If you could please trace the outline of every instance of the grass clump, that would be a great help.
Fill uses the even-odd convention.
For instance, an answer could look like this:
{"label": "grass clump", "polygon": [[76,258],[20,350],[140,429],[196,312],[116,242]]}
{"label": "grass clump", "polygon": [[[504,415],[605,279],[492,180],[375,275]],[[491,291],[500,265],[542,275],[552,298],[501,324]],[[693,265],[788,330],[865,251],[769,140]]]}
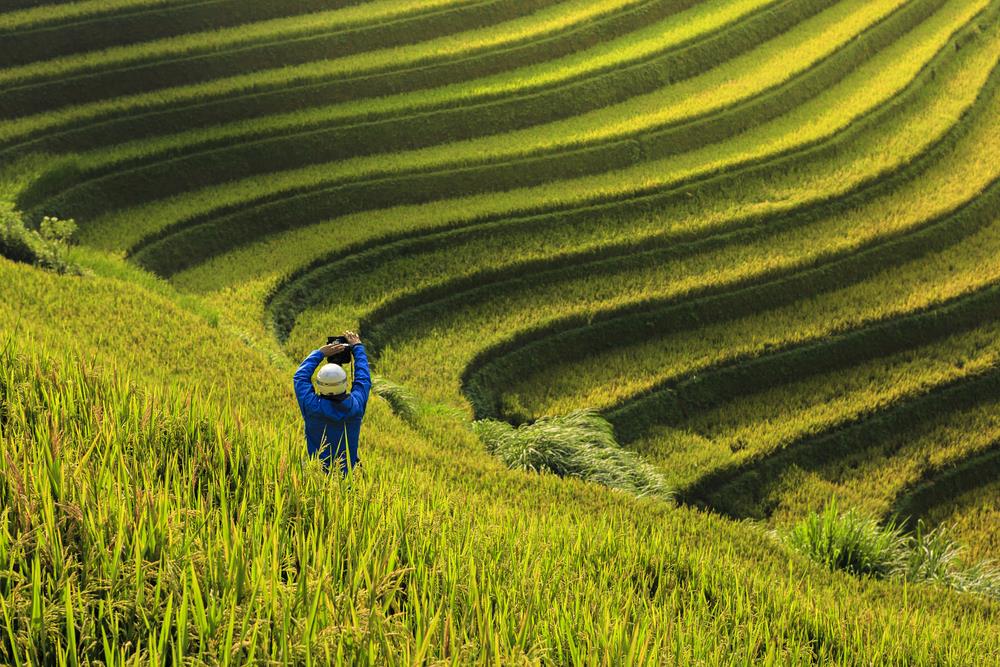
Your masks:
{"label": "grass clump", "polygon": [[1000,600],[1000,571],[986,560],[970,565],[960,559],[962,547],[953,540],[946,525],[929,530],[922,520],[918,522],[912,534],[907,534],[901,524],[891,521],[883,525],[853,509],[841,514],[835,501],[830,501],[821,512],[813,512],[791,529],[787,536],[788,543],[796,550],[832,570],[843,570],[855,575],[899,579],[914,583],[938,583],[960,591],[978,593]]}
{"label": "grass clump", "polygon": [[845,513],[839,512],[835,501],[830,501],[821,513],[814,512],[793,527],[788,536],[789,543],[793,548],[832,570],[844,570],[856,575],[882,577],[889,575],[896,570],[900,552],[904,545],[905,539],[901,528],[893,524],[884,526],[852,509]]}
{"label": "grass clump", "polygon": [[474,422],[473,429],[489,451],[511,469],[553,474],[563,477],[574,477],[631,493],[639,497],[648,496],[670,499],[672,494],[663,477],[654,467],[643,462],[636,454],[622,449],[614,437],[613,428],[609,422],[591,410],[577,410],[562,416],[540,418],[536,422],[515,427],[505,422],[487,419]]}
{"label": "grass clump", "polygon": [[960,591],[978,593],[1000,600],[1000,571],[988,561],[981,561],[967,565],[961,558],[962,547],[952,538],[950,526],[941,525],[929,530],[922,520],[917,522],[915,531],[907,540],[907,547],[901,555],[897,573],[907,580],[917,582],[925,581],[939,583]]}
{"label": "grass clump", "polygon": [[63,220],[53,217],[44,217],[37,230],[29,228],[25,222],[21,213],[10,202],[0,202],[0,255],[14,261],[31,264],[60,273],[80,273],[80,269],[68,259],[70,238],[77,229],[74,220]]}

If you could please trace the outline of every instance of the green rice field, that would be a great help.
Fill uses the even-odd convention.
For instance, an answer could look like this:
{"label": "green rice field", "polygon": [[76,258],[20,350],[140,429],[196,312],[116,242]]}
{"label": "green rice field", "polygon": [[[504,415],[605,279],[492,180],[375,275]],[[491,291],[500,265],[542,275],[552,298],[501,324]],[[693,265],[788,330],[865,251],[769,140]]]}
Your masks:
{"label": "green rice field", "polygon": [[[1000,664],[1000,0],[6,0],[0,21],[0,665],[956,665]],[[346,329],[361,333],[377,377],[361,437],[362,471],[342,480],[308,458],[290,376],[306,354]]]}

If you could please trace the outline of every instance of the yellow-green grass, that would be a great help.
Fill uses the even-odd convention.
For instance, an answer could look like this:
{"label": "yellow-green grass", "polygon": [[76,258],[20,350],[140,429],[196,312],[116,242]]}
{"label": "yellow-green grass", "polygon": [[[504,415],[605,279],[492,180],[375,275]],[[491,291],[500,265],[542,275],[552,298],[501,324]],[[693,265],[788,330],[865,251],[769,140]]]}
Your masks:
{"label": "yellow-green grass", "polygon": [[[638,442],[635,447],[660,464],[674,485],[687,486],[715,468],[763,456],[887,409],[896,404],[996,367],[1000,361],[1000,338],[996,323],[985,323],[972,331],[958,334],[939,342],[904,350],[892,355],[773,388],[762,387],[761,391],[694,414],[688,419],[671,426],[678,431],[676,441],[663,437]],[[953,460],[976,451],[968,434],[976,429],[976,421],[964,421],[966,449],[949,449],[945,442],[938,442],[936,451],[940,457],[951,456]],[[915,477],[905,477],[895,466],[897,459],[894,455],[888,474],[897,490]],[[864,492],[873,498],[880,487],[871,483]]]}
{"label": "yellow-green grass", "polygon": [[[782,268],[805,265],[904,231],[962,205],[1000,176],[1000,146],[995,119],[1000,110],[1000,96],[995,96],[974,122],[941,159],[891,191],[851,205],[848,210],[822,217],[817,221],[758,238],[736,237],[727,245],[684,254],[672,249],[648,252],[649,259],[621,262],[627,250],[617,250],[623,257],[608,260],[598,255],[588,263],[585,259],[568,269],[557,268],[548,277],[543,264],[532,279],[522,270],[502,271],[503,266],[531,258],[557,257],[568,247],[591,247],[585,238],[559,240],[552,235],[534,236],[529,229],[522,234],[496,235],[394,259],[391,263],[354,266],[337,281],[341,291],[319,299],[300,325],[303,335],[333,326],[355,324],[376,308],[394,319],[405,313],[406,306],[392,306],[395,299],[406,299],[410,293],[468,277],[474,293],[467,301],[457,300],[455,290],[439,289],[448,312],[433,311],[432,322],[423,322],[419,313],[403,327],[398,340],[418,339],[429,332],[424,327],[449,331],[449,337],[466,335],[495,323],[496,336],[551,317],[553,312],[595,312],[631,301],[682,295],[711,284],[738,283],[753,275],[766,275]],[[878,128],[904,143],[892,147],[912,151],[922,147],[908,138],[932,139],[923,125],[912,128]],[[492,266],[498,267],[491,280],[470,278]],[[424,309],[429,301],[408,302],[413,308]],[[660,214],[676,223],[678,216],[672,211]],[[866,151],[878,144],[867,137]],[[323,319],[307,323],[309,316]]]}
{"label": "yellow-green grass", "polygon": [[[635,344],[583,351],[579,360],[525,369],[522,382],[504,392],[504,400],[511,409],[537,415],[563,412],[567,406],[587,405],[600,409],[617,405],[668,380],[733,359],[758,355],[768,349],[806,342],[909,313],[967,294],[1000,279],[1000,219],[987,227],[945,249],[879,272],[857,283],[825,293],[805,294],[795,303],[727,321],[715,322]],[[591,381],[592,369],[599,369],[606,381],[595,385]],[[383,364],[392,366],[387,354]],[[402,356],[394,350],[393,357]]]}
{"label": "yellow-green grass", "polygon": [[[839,196],[864,183],[916,159],[956,123],[975,98],[997,56],[968,44],[958,59],[942,69],[936,80],[888,118],[853,136],[830,160],[804,160],[793,169],[783,168],[749,173],[727,182],[722,196],[674,200],[657,211],[615,216],[615,210],[573,223],[571,234],[564,225],[520,224],[505,234],[502,222],[483,226],[483,242],[475,239],[413,264],[398,258],[398,268],[408,280],[396,285],[375,275],[369,283],[385,290],[384,295],[372,295],[346,275],[338,276],[358,294],[358,303],[374,306],[414,286],[445,280],[454,273],[472,272],[476,268],[462,267],[443,255],[475,263],[481,268],[502,267],[517,261],[508,250],[514,247],[524,260],[544,257],[564,249],[592,250],[645,238],[712,233],[748,217],[782,214],[809,203]],[[280,234],[259,243],[235,250],[173,277],[175,283],[187,289],[209,290],[216,286],[236,284],[257,275],[275,277],[320,258],[334,249],[358,245],[367,239],[410,230],[439,228],[449,217],[457,224],[488,215],[517,214],[516,194],[466,198],[457,201],[353,215],[307,229]],[[331,303],[316,295],[317,306]],[[499,245],[490,245],[489,238],[497,239]]]}
{"label": "yellow-green grass", "polygon": [[[31,23],[5,30],[0,45],[0,62],[7,66],[16,66],[88,51],[97,51],[125,44],[135,44],[190,32],[202,31],[209,26],[221,30],[227,27],[358,4],[360,0],[270,0],[265,3],[249,3],[242,0],[196,0],[188,2],[141,7],[115,7],[115,3],[104,3],[111,11],[77,18],[59,18],[51,15],[49,21]],[[33,3],[29,0],[7,0],[8,5],[24,6]]]}
{"label": "yellow-green grass", "polygon": [[468,81],[366,100],[353,100],[340,104],[295,110],[251,119],[128,142],[121,142],[76,155],[73,160],[83,172],[101,172],[123,163],[144,162],[210,146],[283,134],[302,132],[332,124],[346,126],[388,116],[413,114],[421,111],[459,105],[470,105],[490,100],[505,100],[604,74],[613,77],[617,72],[725,28],[738,29],[740,21],[763,8],[775,4],[774,0],[710,0],[645,27],[567,56]]}
{"label": "yellow-green grass", "polygon": [[[872,516],[891,516],[896,498],[926,477],[964,464],[967,459],[995,449],[1000,438],[1000,401],[994,396],[986,396],[971,407],[955,410],[925,422],[921,421],[886,437],[873,436],[869,445],[842,454],[833,460],[814,463],[805,458],[786,469],[778,478],[767,481],[776,490],[767,502],[771,505],[770,520],[777,524],[788,523],[823,505],[831,497],[836,496],[841,505],[860,508]],[[684,458],[682,453],[675,457],[664,452],[665,470],[673,470],[674,462]],[[941,498],[941,505],[962,506],[962,498]],[[977,552],[971,560],[981,560],[985,555]],[[679,430],[678,443],[685,439]],[[958,541],[965,543],[964,535]]]}
{"label": "yellow-green grass", "polygon": [[[0,70],[0,84],[16,86],[28,81],[63,78],[91,70],[125,67],[140,62],[152,62],[202,53],[221,53],[256,43],[292,40],[301,37],[394,21],[418,11],[423,12],[468,4],[468,0],[429,0],[401,3],[396,0],[381,0],[322,12],[280,18],[211,31],[188,33],[173,37],[68,56]],[[432,57],[452,58],[477,49],[498,48],[518,42],[536,39],[612,12],[638,5],[645,0],[602,0],[594,3],[570,0],[532,14],[476,31],[446,38],[448,42],[438,41],[436,50],[414,44],[331,59],[338,62],[341,74],[359,74],[366,71],[408,66]]]}
{"label": "yellow-green grass", "polygon": [[[356,664],[391,660],[507,663],[523,659],[566,663],[583,654],[617,664],[670,661],[720,663],[744,655],[761,665],[844,659],[863,662],[962,662],[994,650],[996,604],[936,588],[910,587],[901,612],[902,585],[832,574],[784,551],[760,529],[689,510],[642,502],[589,485],[503,470],[478,448],[464,429],[427,417],[414,432],[374,403],[364,434],[367,475],[346,487],[299,463],[301,437],[286,377],[225,333],[125,280],[57,277],[0,260],[3,284],[16,286],[18,299],[0,303],[3,331],[22,321],[15,360],[4,360],[4,386],[18,393],[3,431],[2,490],[10,514],[0,534],[4,564],[25,577],[5,584],[4,619],[14,619],[20,655],[31,646],[35,663],[51,662],[71,642],[80,658],[103,654],[102,624],[110,651],[176,658],[179,648],[198,662],[262,660],[324,661],[338,651]],[[228,395],[225,389],[236,361],[256,367],[256,390]],[[44,633],[30,623],[33,590],[46,617]],[[186,358],[183,373],[170,373],[170,363]],[[39,521],[33,533],[23,531],[25,517]],[[0,645],[10,651],[5,620]],[[91,358],[80,371],[76,358]]]}
{"label": "yellow-green grass", "polygon": [[[592,177],[559,181],[534,188],[498,193],[487,198],[496,214],[511,215],[538,207],[578,205],[629,196],[717,173],[732,166],[756,162],[830,137],[899,92],[918,74],[935,52],[960,25],[957,21],[943,29],[932,20],[942,43],[929,39],[922,45],[900,40],[911,49],[901,53],[895,48],[888,49],[834,87],[777,120],[723,142],[671,158],[642,163],[636,167]],[[325,183],[349,170],[353,179],[387,172],[389,158],[397,168],[428,169],[435,153],[448,162],[443,165],[454,168],[446,146],[380,158],[364,158],[273,175],[266,179],[250,179],[231,185],[213,188],[114,213],[87,226],[83,233],[88,242],[98,241],[112,247],[131,247],[143,237],[186,224],[185,220],[231,204],[245,207],[269,192],[304,187],[303,178],[314,188],[316,182]],[[442,205],[469,215],[469,199],[450,199]],[[485,140],[494,143],[501,152],[503,135]],[[285,224],[300,225],[310,221],[299,216]],[[482,148],[482,142],[472,141],[448,147],[476,145]],[[242,227],[239,241],[248,241],[246,227]],[[268,216],[271,225],[277,224],[273,211]],[[439,227],[448,217],[436,216]],[[887,58],[895,67],[885,70]],[[366,163],[376,174],[364,171]]]}
{"label": "yellow-green grass", "polygon": [[965,548],[961,555],[971,561],[985,559],[1000,563],[1000,536],[995,527],[1000,524],[1000,481],[994,481],[983,485],[970,488],[964,493],[931,509],[924,517],[931,525],[948,525],[955,540]]}

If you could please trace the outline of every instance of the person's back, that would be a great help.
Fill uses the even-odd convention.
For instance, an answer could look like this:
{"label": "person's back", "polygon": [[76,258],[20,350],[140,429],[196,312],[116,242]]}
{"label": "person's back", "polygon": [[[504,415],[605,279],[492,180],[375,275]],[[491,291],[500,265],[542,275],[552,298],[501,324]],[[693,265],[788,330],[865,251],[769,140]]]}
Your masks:
{"label": "person's back", "polygon": [[309,456],[318,456],[326,469],[338,461],[344,475],[360,463],[358,449],[361,427],[371,389],[371,377],[365,349],[357,335],[351,332],[345,332],[354,360],[354,380],[350,392],[347,392],[346,375],[339,366],[328,364],[321,369],[317,382],[319,390],[313,385],[313,375],[329,356],[333,356],[345,350],[347,346],[342,344],[329,344],[309,354],[294,375],[295,392],[304,421]]}

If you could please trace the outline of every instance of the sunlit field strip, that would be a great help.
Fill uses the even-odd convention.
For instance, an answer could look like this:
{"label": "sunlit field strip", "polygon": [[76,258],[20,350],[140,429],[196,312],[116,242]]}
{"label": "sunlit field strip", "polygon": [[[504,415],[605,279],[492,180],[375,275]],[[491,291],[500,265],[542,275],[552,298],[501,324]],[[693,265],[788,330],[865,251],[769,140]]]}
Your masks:
{"label": "sunlit field strip", "polygon": [[[402,58],[416,67],[429,58],[443,63],[474,48],[486,48],[503,35],[512,38],[503,28],[493,26],[417,42],[412,45],[378,50],[353,56],[284,67],[280,67],[183,86],[178,86],[60,109],[15,119],[0,128],[0,145],[35,135],[40,132],[128,114],[132,115],[180,105],[199,106],[237,96],[258,95],[273,90],[307,86],[334,79],[354,76],[359,65],[371,73],[372,67],[388,68],[393,61]],[[537,30],[532,21],[521,21],[514,26],[530,37]]]}
{"label": "sunlit field strip", "polygon": [[[870,446],[844,453],[834,460],[810,465],[805,460],[798,469],[790,469],[779,479],[769,481],[778,490],[771,502],[775,505],[770,517],[774,523],[786,523],[801,516],[810,508],[821,506],[825,500],[833,495],[846,504],[863,509],[873,516],[891,516],[894,502],[901,493],[927,476],[962,465],[971,457],[996,449],[1000,440],[1000,400],[995,396],[987,396],[972,407],[956,410],[925,423],[921,422],[888,437],[875,436]],[[670,469],[682,457],[671,457],[665,469]],[[941,498],[941,504],[947,504],[960,499]]]}
{"label": "sunlit field strip", "polygon": [[[867,12],[858,12],[857,7],[841,4],[774,40],[701,76],[628,101],[570,119],[473,141],[453,143],[433,148],[350,162],[344,165],[344,175],[354,172],[372,176],[408,169],[428,169],[434,166],[455,166],[487,160],[511,159],[546,150],[558,150],[627,135],[718,110],[778,85],[809,69],[819,61],[899,5],[901,0],[885,0]],[[338,166],[332,163],[288,173],[288,178],[297,181],[315,182],[320,173],[331,174],[330,182],[339,177],[330,171]],[[803,56],[791,67],[774,73],[773,64],[794,46],[799,48],[796,54]],[[719,88],[726,81],[731,82],[730,88]]]}
{"label": "sunlit field strip", "polygon": [[[393,0],[381,0],[333,10],[277,19],[200,33],[189,33],[175,37],[64,57],[0,70],[0,84],[17,85],[42,79],[58,79],[84,72],[208,53],[214,55],[262,42],[277,42],[387,22],[411,15],[416,8],[420,12],[469,4],[468,0],[422,0],[418,3],[402,4]],[[434,57],[455,58],[466,52],[502,46],[539,37],[599,18],[608,13],[643,4],[647,0],[604,0],[594,1],[570,0],[528,15],[481,29],[427,42],[436,44],[436,48],[417,44],[337,58],[347,72],[363,72],[368,69],[387,69]]]}
{"label": "sunlit field strip", "polygon": [[615,75],[623,69],[724,29],[732,30],[732,40],[740,39],[739,21],[765,7],[775,4],[774,0],[709,0],[646,27],[568,56],[495,75],[428,89],[373,99],[300,110],[130,142],[117,143],[78,155],[74,159],[82,171],[104,171],[118,164],[169,156],[181,151],[195,150],[200,146],[224,145],[228,142],[302,131],[335,123],[344,125],[344,131],[351,131],[350,124],[386,116],[392,116],[519,96],[603,74],[609,77],[609,85],[613,84]]}
{"label": "sunlit field strip", "polygon": [[[346,212],[362,208],[377,208],[386,198],[393,203],[415,198],[419,200],[450,197],[460,192],[502,189],[626,165],[636,161],[636,147],[623,141],[628,135],[587,135],[587,129],[606,125],[609,119],[602,114],[588,120],[583,133],[564,127],[570,121],[539,126],[554,133],[569,132],[564,140],[554,142],[537,129],[501,134],[475,141],[447,144],[440,147],[403,154],[382,155],[282,172],[267,179],[278,187],[265,187],[255,178],[253,200],[276,200],[336,186],[338,182],[353,182],[389,176],[394,170],[414,174],[443,169],[454,170],[463,166],[462,161],[482,165],[476,173],[434,176],[435,184],[401,183],[383,195],[345,194],[351,205],[328,200],[326,206]],[[111,177],[104,188],[101,182],[66,193],[57,200],[47,202],[47,210],[59,212],[71,207],[79,216],[91,217],[99,211],[155,196],[163,179],[142,176],[153,188],[141,187]],[[755,107],[730,111],[730,116],[718,121],[711,120],[716,108],[691,108],[686,111],[694,117],[705,116],[705,123],[715,123],[700,146],[734,131],[728,128],[764,122],[785,110],[784,97],[776,92],[758,104],[752,91],[747,93]],[[822,86],[810,76],[825,77],[832,83],[847,73],[836,69],[844,63],[830,63],[828,67],[814,72],[808,69],[788,82],[788,106],[818,93]],[[654,132],[664,125],[675,124],[654,116],[644,121],[628,104],[613,108],[619,115],[633,119],[633,127],[620,128],[620,132]],[[651,158],[682,151],[686,146],[677,146],[674,137],[650,136],[650,143],[639,149]],[[262,232],[231,220],[231,228],[240,228],[240,238],[248,240]],[[906,17],[907,22],[896,26],[882,38],[889,39],[920,18],[919,14]],[[217,201],[230,198],[226,186],[201,190],[214,192]],[[552,154],[546,162],[533,165],[509,163]],[[294,215],[299,225],[311,206],[297,205]],[[190,220],[164,230],[164,236],[182,227],[194,227],[198,221]],[[270,229],[282,227],[273,209],[268,214]],[[246,179],[234,182],[232,189],[245,190],[252,185]],[[852,58],[863,58],[862,46],[856,46]],[[164,263],[143,263],[158,272]],[[174,190],[189,186],[186,181],[172,184]],[[591,152],[560,154],[591,147]],[[189,185],[194,186],[203,180],[197,175]],[[730,100],[722,100],[721,105],[731,107]],[[388,170],[383,164],[399,163]],[[509,142],[520,148],[510,151]],[[204,249],[204,243],[192,244]],[[592,152],[599,149],[607,155]],[[493,168],[494,161],[502,164]],[[315,201],[323,202],[325,195]]]}
{"label": "sunlit field strip", "polygon": [[[1000,51],[996,34],[986,44],[968,46],[957,54],[961,67],[943,69],[941,76],[910,103],[924,111],[914,127],[923,131],[917,134],[900,134],[908,143],[894,143],[898,137],[892,133],[871,137],[881,149],[873,152],[861,142],[853,144],[837,172],[831,174],[820,165],[796,167],[797,173],[733,183],[725,198],[683,202],[673,205],[670,215],[646,215],[615,218],[613,210],[580,228],[580,246],[596,245],[643,236],[718,226],[735,217],[783,211],[824,196],[833,196],[896,166],[900,158],[920,152],[912,147],[928,145],[923,141],[938,136],[959,118],[984,83]],[[254,275],[284,273],[329,254],[333,248],[350,246],[405,230],[442,228],[490,216],[515,216],[527,209],[522,200],[530,195],[538,208],[558,203],[567,207],[580,204],[579,195],[584,186],[598,190],[584,201],[612,195],[614,191],[602,188],[608,180],[621,178],[621,173],[543,186],[532,190],[461,199],[416,207],[401,207],[351,216],[320,225],[281,234],[256,245],[239,249],[175,277],[177,283],[187,288],[210,289],[213,285],[230,284]],[[802,109],[802,116],[817,119],[834,99],[841,110],[849,108],[849,103],[835,90]],[[108,241],[118,233],[99,234],[84,229],[89,241],[113,247]],[[858,76],[872,83],[872,72],[862,69]],[[941,86],[949,93],[938,98],[930,93]],[[266,268],[253,258],[266,255],[269,259]],[[752,136],[742,142],[749,147],[756,145]],[[547,242],[562,245],[551,236]],[[886,127],[896,127],[893,119]]]}
{"label": "sunlit field strip", "polygon": [[[940,185],[948,191],[948,182],[920,181],[873,203],[807,227],[743,245],[738,242],[718,250],[712,249],[677,259],[668,255],[654,268],[623,260],[620,272],[606,266],[582,267],[576,279],[567,271],[565,280],[547,284],[542,275],[537,288],[530,276],[524,282],[523,295],[512,291],[471,303],[443,301],[439,307],[413,310],[381,323],[377,328],[381,362],[394,376],[418,386],[428,386],[438,400],[454,401],[466,368],[482,350],[514,340],[532,343],[560,328],[578,327],[598,316],[605,319],[617,311],[639,312],[642,304],[670,303],[775,279],[837,258],[857,248],[905,233],[910,228],[918,228],[928,217],[961,205],[963,188],[950,185],[956,200],[936,202],[917,184]],[[307,310],[293,333],[289,348],[296,352],[325,328],[353,321],[338,319],[339,308]],[[536,373],[538,384],[555,387],[573,385],[577,380],[553,379],[546,369],[563,365],[535,354],[517,365],[526,367],[503,382],[520,382]],[[587,344],[586,340],[603,341],[611,335],[606,325],[600,331],[571,343],[579,352],[562,357],[588,359],[610,346],[606,343]],[[628,399],[628,393],[612,401],[603,388],[579,403],[601,402],[600,407],[613,407]],[[637,347],[654,345],[636,342],[628,324],[618,338],[618,347]],[[643,382],[634,366],[620,383]],[[511,403],[510,409],[520,415],[532,407]],[[833,241],[830,233],[845,235],[842,242]],[[963,191],[966,197],[975,192],[977,184]],[[580,361],[592,368],[603,368],[596,362]],[[886,215],[886,226],[881,226],[877,214]],[[641,314],[621,319],[642,320]],[[421,366],[415,359],[434,362]],[[582,370],[579,383],[585,382],[586,375]]]}
{"label": "sunlit field strip", "polygon": [[[604,257],[650,249],[769,220],[769,216],[780,222],[789,212],[825,205],[876,176],[910,171],[922,164],[929,146],[934,154],[953,149],[953,139],[946,139],[975,121],[982,128],[982,116],[994,113],[989,91],[982,91],[973,119],[952,126],[984,81],[968,78],[971,71],[979,78],[988,70],[974,69],[981,61],[951,62],[934,82],[882,118],[873,117],[869,127],[842,137],[834,149],[776,169],[763,169],[739,175],[739,181],[725,182],[708,194],[692,189],[695,198],[675,197],[658,206],[617,213],[614,208],[589,215],[572,215],[549,222],[543,217],[493,223],[473,228],[444,232],[335,256],[311,269],[293,274],[276,296],[275,313],[285,321],[294,314],[279,303],[292,298],[298,309],[312,305],[318,311],[343,312],[347,322],[358,311],[332,294],[324,299],[295,293],[336,277],[362,309],[374,307],[391,316],[439,295],[446,299],[465,289],[479,289],[490,282],[489,294],[510,292],[502,282],[547,270],[549,257],[556,261],[552,268],[590,262],[600,264]],[[407,277],[403,286],[384,276],[389,265]],[[218,281],[223,267],[211,261]],[[971,47],[964,50],[965,57],[974,55]],[[885,188],[885,178],[878,181],[878,188]],[[872,155],[887,160],[871,162]],[[514,291],[530,287],[517,285]]]}
{"label": "sunlit field strip", "polygon": [[[609,349],[590,350],[578,362],[560,363],[524,370],[524,381],[503,394],[508,405],[537,414],[559,413],[583,405],[600,409],[619,404],[672,378],[689,374],[727,359],[757,355],[770,348],[799,344],[890,318],[900,316],[973,291],[1000,278],[1000,219],[985,228],[945,249],[877,273],[857,283],[833,291],[812,295],[804,294],[794,303],[751,315],[662,336],[636,345],[619,345]],[[586,369],[601,368],[606,381],[596,388],[590,384]]]}
{"label": "sunlit field strip", "polygon": [[[385,155],[349,162],[341,160],[300,170],[282,172],[284,183],[315,182],[324,172],[331,175],[318,183],[352,178],[352,172],[376,174],[403,169],[427,169],[429,165],[454,166],[463,162],[506,159],[543,150],[563,150],[585,142],[606,141],[616,138],[616,133],[600,133],[600,124],[608,122],[608,116],[635,115],[641,111],[633,104],[617,105],[568,121],[544,124],[536,130],[525,130],[520,133],[503,133],[494,137],[472,142],[452,143],[441,147],[389,156]],[[675,106],[693,88],[716,85],[717,81],[741,67],[761,67],[745,56],[738,62],[731,62],[714,71],[718,73],[707,79],[700,77],[691,80],[689,85],[678,90],[672,97]],[[829,21],[844,20],[844,11],[840,10],[838,14],[829,16],[811,31],[797,31],[779,40],[789,40],[813,38],[808,44],[818,51],[817,60],[837,48],[838,44],[820,44],[815,34]],[[750,96],[760,92],[748,78],[743,81],[751,88],[731,95],[706,108],[691,106],[677,111],[678,117],[707,114],[713,110],[731,105],[740,99],[739,94]],[[617,134],[632,133],[674,121],[652,118],[645,122],[637,115],[632,127],[620,129]],[[776,57],[782,47],[771,41],[751,53],[763,58],[762,52]],[[779,83],[809,69],[815,59],[783,77],[778,77]],[[513,153],[504,138],[522,147]],[[560,137],[571,132],[564,140],[551,141],[549,135]],[[588,132],[596,129],[599,133],[588,137]],[[765,80],[763,90],[773,83]],[[658,103],[653,99],[647,106]],[[887,7],[893,3],[886,0]]]}
{"label": "sunlit field strip", "polygon": [[[361,319],[382,329],[379,341],[417,342],[424,336],[446,332],[451,341],[467,336],[484,344],[482,330],[501,335],[559,312],[598,310],[634,300],[675,296],[697,290],[702,281],[736,284],[752,275],[766,275],[780,268],[804,265],[888,235],[896,234],[955,207],[975,195],[1000,174],[994,165],[1000,158],[994,115],[1000,113],[1000,100],[992,102],[960,141],[948,147],[944,158],[890,192],[856,196],[848,209],[824,216],[815,211],[790,231],[785,224],[770,234],[765,231],[749,237],[735,236],[727,246],[712,245],[686,254],[675,247],[635,252],[636,257],[598,257],[545,269],[512,268],[509,273],[486,274],[485,267],[520,261],[533,252],[539,257],[557,253],[557,239],[530,234],[497,234],[463,244],[408,254],[385,262],[374,258],[356,267],[349,256],[336,293],[322,297],[301,317],[293,344],[323,328],[353,326]],[[896,115],[897,126],[876,129],[891,135],[899,144],[882,145],[867,136],[864,149],[891,156],[890,149],[911,152],[933,137],[924,124],[907,127],[905,114]],[[447,280],[480,273],[481,278],[471,280],[467,298],[460,296],[461,287],[446,289]],[[413,301],[406,296],[441,282],[439,308],[432,297]],[[388,321],[365,316],[376,310]]]}
{"label": "sunlit field strip", "polygon": [[[551,86],[534,96],[522,91],[526,98],[503,97],[486,106],[439,108],[435,117],[417,114],[346,127],[328,123],[312,132],[294,131],[285,137],[271,137],[267,142],[232,142],[223,134],[208,145],[172,145],[168,137],[159,148],[168,154],[130,155],[130,163],[152,162],[137,169],[123,170],[124,165],[106,157],[96,165],[72,156],[70,168],[56,161],[26,197],[32,202],[22,204],[26,209],[82,180],[92,180],[110,171],[115,174],[89,186],[102,188],[101,201],[106,191],[131,192],[137,188],[129,179],[164,196],[187,189],[202,187],[223,180],[234,180],[264,171],[278,171],[316,162],[422,146],[516,128],[565,117],[656,88],[662,82],[661,67],[678,80],[695,74],[748,49],[822,7],[814,0],[802,9],[783,4],[779,12],[753,12],[752,18],[726,26],[726,35],[716,32],[682,48],[667,48],[655,58],[635,63],[633,67],[600,72],[595,77],[583,77],[567,87]],[[268,94],[237,107],[234,99],[181,113],[177,109],[160,112],[154,120],[142,115],[52,135],[10,148],[8,156],[31,150],[71,150],[75,145],[85,147],[116,137],[167,134],[176,129],[305,106],[314,106],[339,97],[377,95],[377,90],[418,89],[463,77],[478,68],[484,73],[560,54],[641,28],[640,21],[679,10],[663,2],[627,11],[544,40],[529,42],[507,52],[510,61],[496,62],[488,55],[426,68],[423,76],[393,74],[329,83],[316,90],[319,100],[299,89]],[[74,194],[75,215],[87,217],[88,211],[78,206],[87,195]],[[155,163],[181,153],[203,150],[165,165]],[[139,201],[143,195],[136,191],[130,201]],[[264,126],[260,132],[275,134]]]}

